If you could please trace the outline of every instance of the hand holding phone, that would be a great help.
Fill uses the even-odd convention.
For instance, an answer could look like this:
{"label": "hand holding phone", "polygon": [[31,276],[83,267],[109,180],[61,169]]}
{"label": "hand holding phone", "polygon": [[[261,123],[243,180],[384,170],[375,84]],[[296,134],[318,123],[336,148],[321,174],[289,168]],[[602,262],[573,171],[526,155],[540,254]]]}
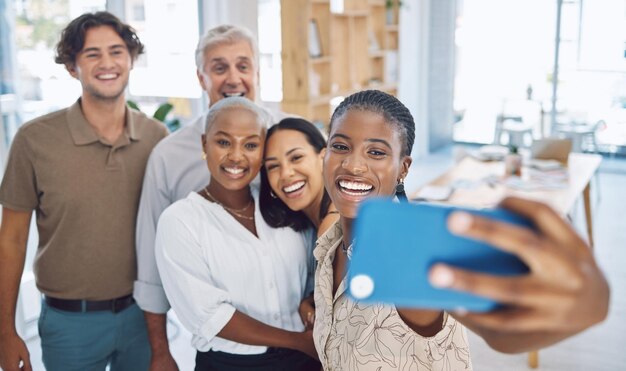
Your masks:
{"label": "hand holding phone", "polygon": [[464,269],[495,275],[520,275],[528,272],[528,267],[516,256],[502,251],[486,243],[453,235],[448,231],[446,221],[451,212],[461,210],[485,217],[532,228],[532,224],[528,220],[502,209],[481,210],[444,205],[399,203],[386,200],[369,200],[361,206],[355,225],[355,244],[348,272],[349,293],[354,299],[372,302],[387,302],[402,307],[454,310],[459,308],[481,312],[492,310],[498,307],[498,303],[490,299],[463,292],[435,288],[428,281],[428,271],[434,263],[444,263]]}

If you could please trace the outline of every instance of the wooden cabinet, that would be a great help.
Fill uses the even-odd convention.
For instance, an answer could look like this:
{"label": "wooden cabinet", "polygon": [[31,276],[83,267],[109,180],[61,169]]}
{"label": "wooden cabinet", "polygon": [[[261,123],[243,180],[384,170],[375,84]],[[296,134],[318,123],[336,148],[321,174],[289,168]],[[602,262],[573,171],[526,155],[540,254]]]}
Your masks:
{"label": "wooden cabinet", "polygon": [[398,75],[398,0],[281,0],[283,95],[282,109],[286,112],[297,114],[317,123],[328,124],[335,97],[344,97],[359,90],[373,88],[396,94]]}

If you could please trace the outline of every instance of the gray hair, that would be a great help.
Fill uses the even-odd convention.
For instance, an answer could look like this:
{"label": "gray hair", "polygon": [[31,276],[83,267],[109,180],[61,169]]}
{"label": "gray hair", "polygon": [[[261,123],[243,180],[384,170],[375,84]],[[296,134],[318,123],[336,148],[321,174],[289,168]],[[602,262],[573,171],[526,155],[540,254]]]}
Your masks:
{"label": "gray hair", "polygon": [[200,39],[195,52],[195,56],[197,69],[201,72],[204,72],[205,56],[206,51],[219,45],[228,44],[233,44],[240,41],[244,41],[248,43],[252,50],[255,67],[258,71],[259,61],[258,45],[255,36],[247,29],[242,27],[231,25],[221,25],[211,29]]}
{"label": "gray hair", "polygon": [[252,113],[256,116],[258,122],[264,130],[267,130],[271,121],[270,115],[263,109],[255,103],[244,97],[228,97],[220,100],[212,106],[210,108],[207,116],[205,128],[205,134],[207,133],[216,120],[219,115],[224,111],[232,109],[241,109],[246,110]]}

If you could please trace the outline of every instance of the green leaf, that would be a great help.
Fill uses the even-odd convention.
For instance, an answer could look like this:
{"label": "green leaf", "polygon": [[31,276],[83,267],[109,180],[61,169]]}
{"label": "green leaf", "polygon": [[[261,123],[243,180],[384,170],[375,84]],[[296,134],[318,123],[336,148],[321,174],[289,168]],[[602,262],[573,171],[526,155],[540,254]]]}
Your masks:
{"label": "green leaf", "polygon": [[139,107],[136,102],[130,100],[126,100],[128,101],[126,102],[128,106],[138,111],[142,111],[139,108]]}
{"label": "green leaf", "polygon": [[162,122],[165,122],[165,119],[169,112],[173,109],[173,105],[169,103],[165,103],[161,105],[160,105],[156,111],[153,116],[156,119]]}

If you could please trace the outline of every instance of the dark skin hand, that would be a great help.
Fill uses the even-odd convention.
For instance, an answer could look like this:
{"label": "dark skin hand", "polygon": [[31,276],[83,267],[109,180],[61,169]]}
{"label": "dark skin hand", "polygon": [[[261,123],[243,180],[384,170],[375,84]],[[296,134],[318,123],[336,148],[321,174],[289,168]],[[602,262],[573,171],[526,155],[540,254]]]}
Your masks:
{"label": "dark skin hand", "polygon": [[217,335],[222,338],[244,344],[286,348],[297,350],[302,352],[317,360],[318,356],[313,343],[312,330],[306,330],[303,332],[294,332],[281,329],[267,325],[236,310],[232,318],[222,329]]}
{"label": "dark skin hand", "polygon": [[303,299],[299,307],[299,313],[306,330],[312,330],[315,320],[315,306],[313,294]]}
{"label": "dark skin hand", "polygon": [[490,298],[505,304],[506,308],[486,313],[453,313],[454,317],[466,326],[479,334],[496,350],[511,353],[535,350],[555,343],[604,320],[608,313],[610,289],[587,244],[557,213],[544,204],[517,198],[507,198],[501,203],[502,207],[529,219],[537,226],[537,232],[521,227],[464,214],[453,214],[448,222],[450,230],[454,233],[483,241],[516,255],[526,263],[530,269],[529,274],[519,277],[498,277],[466,271],[439,264],[430,271],[430,280],[433,285],[472,293]]}

